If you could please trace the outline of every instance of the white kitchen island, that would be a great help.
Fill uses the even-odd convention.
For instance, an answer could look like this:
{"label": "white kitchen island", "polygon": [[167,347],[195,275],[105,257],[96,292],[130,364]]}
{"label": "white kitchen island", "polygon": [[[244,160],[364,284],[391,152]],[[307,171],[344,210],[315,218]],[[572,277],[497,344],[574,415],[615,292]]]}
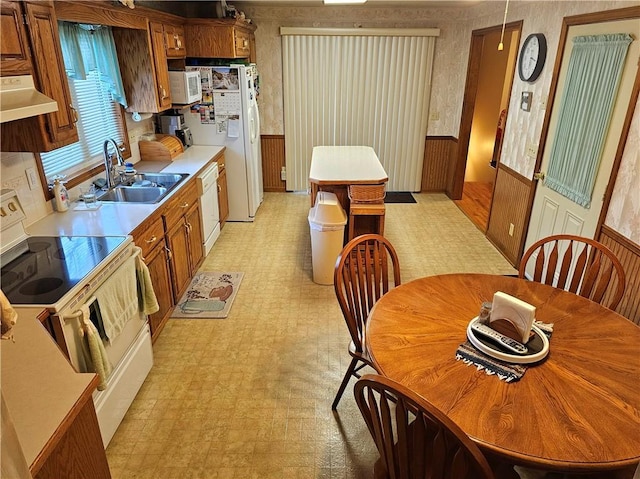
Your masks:
{"label": "white kitchen island", "polygon": [[373,148],[366,146],[317,146],[313,148],[309,179],[311,186],[311,205],[315,205],[315,199],[318,191],[330,191],[336,194],[345,211],[349,212],[348,186],[357,184],[364,185],[377,185],[384,184],[388,181],[388,177]]}
{"label": "white kitchen island", "polygon": [[351,211],[351,200],[349,196],[349,187],[353,185],[365,185],[378,186],[383,185],[388,181],[388,177],[373,148],[366,146],[317,146],[313,148],[309,179],[311,186],[311,206],[314,206],[318,191],[326,191],[334,193],[349,219],[344,238],[345,242],[358,234],[371,233],[383,234],[384,216],[384,206],[382,197],[376,202],[380,205],[364,205],[357,211]]}

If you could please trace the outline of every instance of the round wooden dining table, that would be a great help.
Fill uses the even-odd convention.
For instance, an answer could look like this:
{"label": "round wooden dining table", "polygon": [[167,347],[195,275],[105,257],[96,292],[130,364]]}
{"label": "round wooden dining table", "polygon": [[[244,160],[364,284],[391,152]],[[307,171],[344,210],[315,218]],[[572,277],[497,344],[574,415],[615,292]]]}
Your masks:
{"label": "round wooden dining table", "polygon": [[[539,283],[510,277],[476,274],[453,274],[421,278],[394,288],[380,299],[370,313],[366,331],[366,346],[379,373],[408,387],[435,405],[455,422],[485,451],[513,464],[564,472],[600,472],[632,467],[640,461],[640,327],[616,313],[580,296]],[[536,307],[536,320],[554,324],[548,356],[539,362],[528,366],[520,381],[509,383],[456,359],[456,350],[466,339],[467,324],[479,313],[482,302],[491,301],[496,291],[506,292]]]}

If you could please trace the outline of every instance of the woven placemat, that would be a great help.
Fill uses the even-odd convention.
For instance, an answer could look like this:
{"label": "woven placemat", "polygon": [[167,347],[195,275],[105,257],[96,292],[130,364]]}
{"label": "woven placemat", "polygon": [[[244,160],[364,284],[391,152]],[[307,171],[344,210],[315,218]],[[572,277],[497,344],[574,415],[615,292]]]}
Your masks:
{"label": "woven placemat", "polygon": [[[493,375],[506,382],[516,382],[521,379],[527,370],[528,366],[520,364],[515,364],[495,359],[480,351],[467,340],[458,347],[456,351],[456,359],[462,361],[468,365],[474,365],[478,370],[482,370],[488,375]],[[545,323],[538,321],[534,321],[534,324],[550,339],[553,329],[553,323]]]}

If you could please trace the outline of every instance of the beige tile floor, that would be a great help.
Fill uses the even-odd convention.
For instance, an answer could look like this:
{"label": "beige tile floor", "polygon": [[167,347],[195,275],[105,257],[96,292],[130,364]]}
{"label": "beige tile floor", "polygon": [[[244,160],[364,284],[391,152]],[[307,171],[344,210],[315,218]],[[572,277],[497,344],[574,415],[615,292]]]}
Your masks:
{"label": "beige tile floor", "polygon": [[[377,454],[348,387],[334,417],[329,407],[349,361],[347,350],[348,334],[331,286],[320,286],[312,282],[312,259],[308,221],[309,195],[267,193],[254,223],[228,223],[202,267],[203,271],[241,271],[246,273],[228,318],[215,320],[171,319],[154,346],[154,366],[106,451],[114,479],[153,478],[369,478]],[[399,252],[403,282],[422,276],[452,272],[516,273],[513,268],[451,201],[439,194],[417,194],[417,204],[387,204],[385,233]]]}

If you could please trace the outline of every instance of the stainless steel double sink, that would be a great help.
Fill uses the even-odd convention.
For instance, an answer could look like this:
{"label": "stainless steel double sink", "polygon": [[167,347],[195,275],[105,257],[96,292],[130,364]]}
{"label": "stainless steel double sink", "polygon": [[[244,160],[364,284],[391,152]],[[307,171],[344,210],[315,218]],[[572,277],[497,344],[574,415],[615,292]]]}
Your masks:
{"label": "stainless steel double sink", "polygon": [[182,173],[140,173],[130,176],[126,176],[124,181],[98,195],[97,200],[111,202],[146,203],[156,203],[160,201],[189,175]]}

